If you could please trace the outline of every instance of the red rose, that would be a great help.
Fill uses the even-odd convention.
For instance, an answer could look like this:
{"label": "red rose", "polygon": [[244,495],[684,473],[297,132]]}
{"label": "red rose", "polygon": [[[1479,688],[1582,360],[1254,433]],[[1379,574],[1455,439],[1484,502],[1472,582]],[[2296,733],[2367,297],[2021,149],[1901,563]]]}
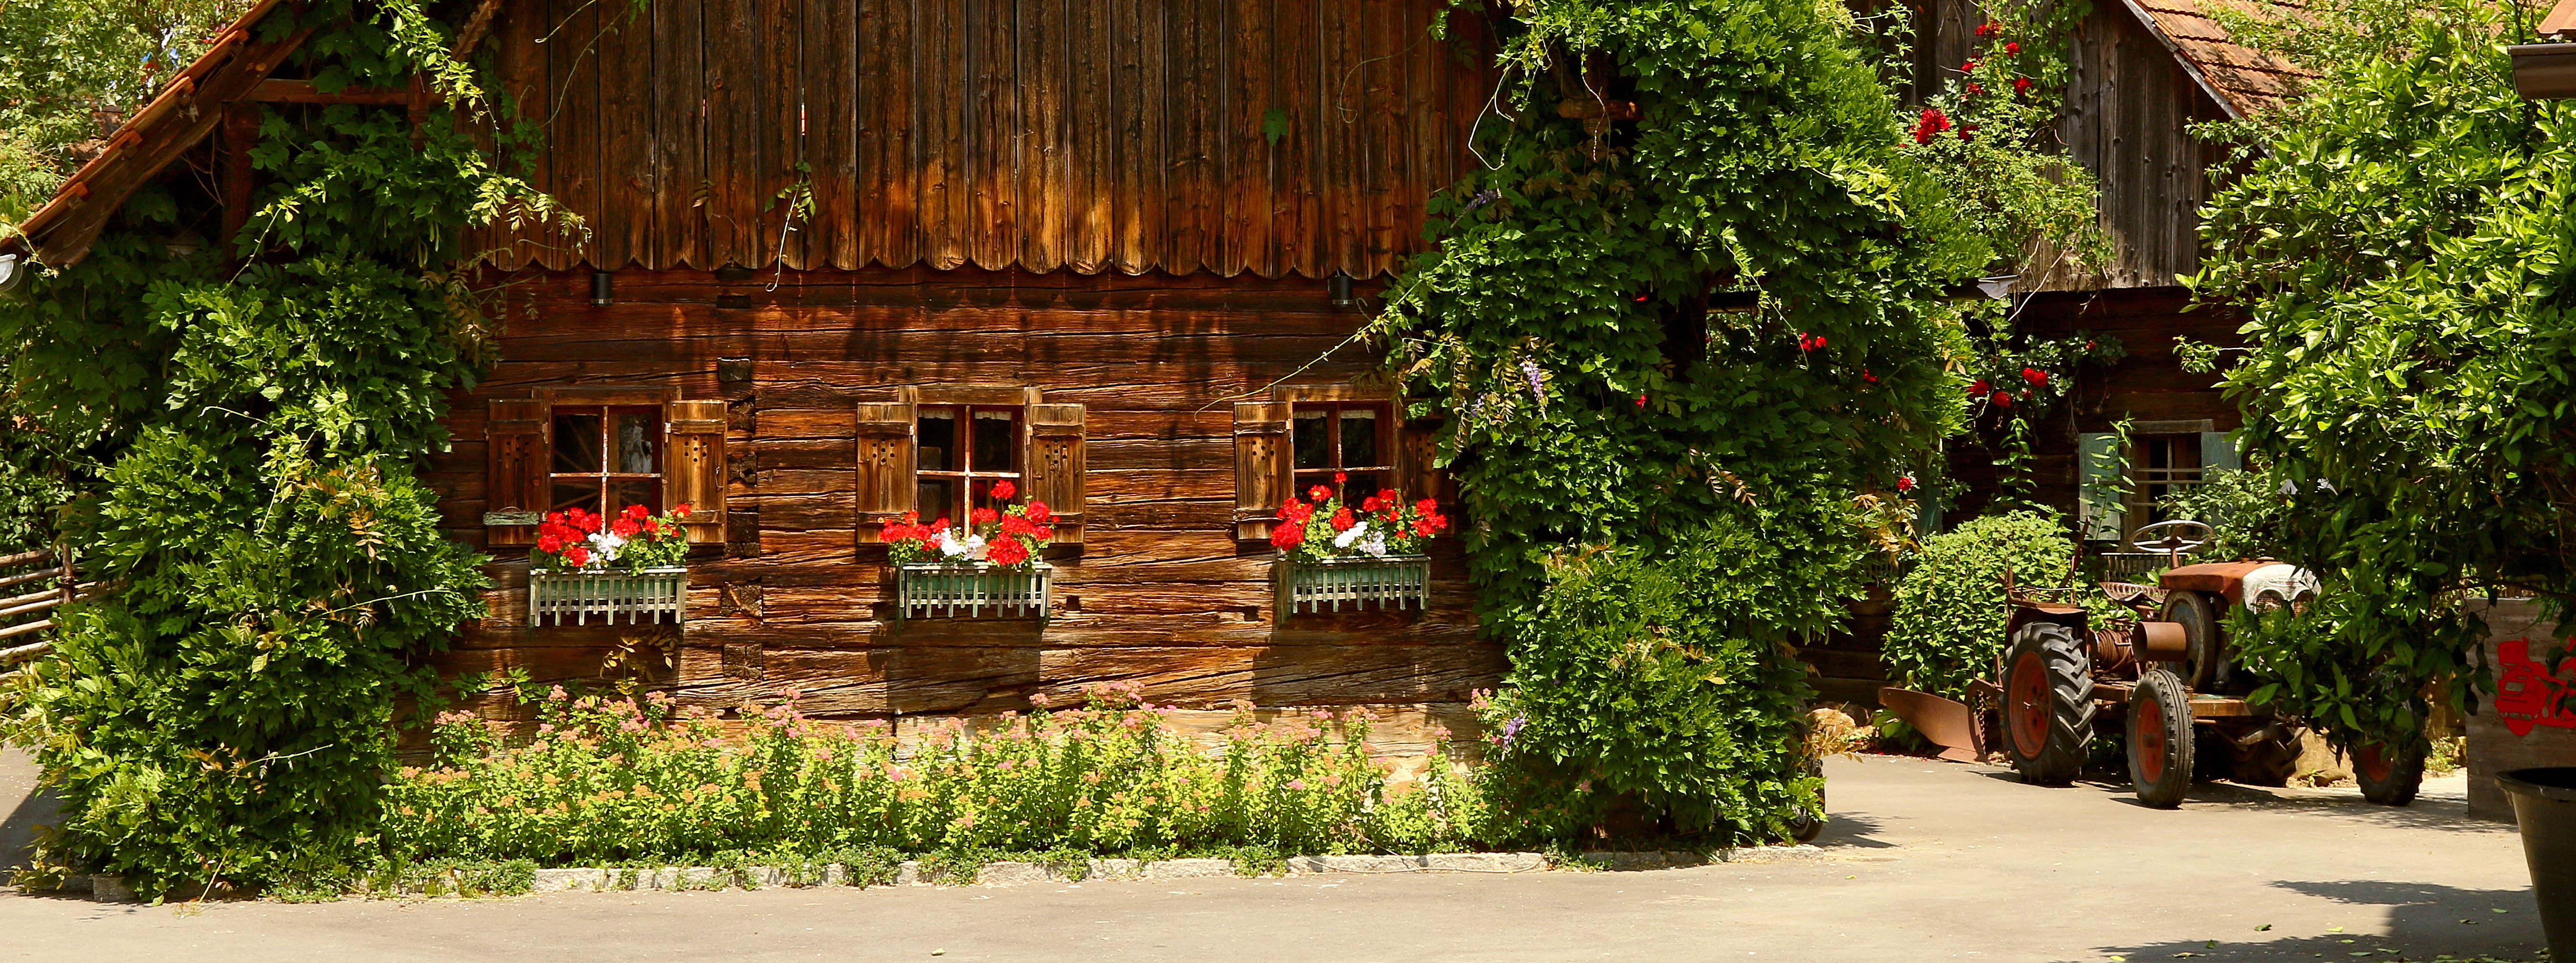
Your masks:
{"label": "red rose", "polygon": [[2020,52],[2020,47],[2017,42],[2008,42],[2005,46],[2005,50],[2008,55],[2018,55]]}
{"label": "red rose", "polygon": [[1637,405],[1641,410],[1648,406],[1648,397],[1645,393],[1641,393],[1636,400]]}
{"label": "red rose", "polygon": [[992,497],[998,500],[1007,501],[1013,498],[1017,492],[1016,484],[1009,480],[1002,480],[997,482],[992,486],[991,493]]}
{"label": "red rose", "polygon": [[1345,507],[1338,510],[1330,520],[1330,524],[1335,532],[1345,532],[1352,528],[1357,522],[1350,508]]}
{"label": "red rose", "polygon": [[1904,475],[1899,478],[1896,484],[1896,489],[1900,492],[1906,492],[1911,490],[1916,487],[1916,482],[1912,475]]}
{"label": "red rose", "polygon": [[1968,61],[1963,64],[1962,73],[1973,73],[1977,67],[1976,61]]}
{"label": "red rose", "polygon": [[2035,386],[2046,386],[2048,379],[2048,374],[2044,371],[2026,366],[2021,372],[2026,381]]}
{"label": "red rose", "polygon": [[1285,549],[1294,548],[1305,540],[1305,530],[1303,525],[1283,525],[1275,526],[1270,540],[1274,547]]}
{"label": "red rose", "polygon": [[1989,382],[1984,379],[1977,379],[1969,386],[1968,393],[1973,396],[1981,396],[1989,393],[1991,389]]}
{"label": "red rose", "polygon": [[1993,35],[1999,28],[1998,24],[1991,22],[1982,23],[1975,31],[1975,34],[1980,37],[1988,37]]}
{"label": "red rose", "polygon": [[1998,407],[2009,408],[2011,403],[2012,398],[2008,393],[2001,391],[1996,391],[1992,395],[1990,400]]}
{"label": "red rose", "polygon": [[2025,93],[2033,86],[2032,81],[2028,78],[2017,78],[2014,82],[2014,86],[2016,93]]}
{"label": "red rose", "polygon": [[1985,92],[1981,85],[1975,82],[1971,82],[1966,85],[1967,93],[1972,96],[1983,95]]}
{"label": "red rose", "polygon": [[1876,383],[1878,380],[1869,369],[1864,368],[1863,375],[1865,381],[1869,383]]}

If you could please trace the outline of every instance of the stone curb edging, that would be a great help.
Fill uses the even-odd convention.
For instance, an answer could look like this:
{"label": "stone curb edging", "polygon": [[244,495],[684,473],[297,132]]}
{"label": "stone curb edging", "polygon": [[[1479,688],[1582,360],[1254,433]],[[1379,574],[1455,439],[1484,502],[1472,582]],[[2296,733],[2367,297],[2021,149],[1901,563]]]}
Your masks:
{"label": "stone curb edging", "polygon": [[[743,885],[757,888],[848,885],[848,875],[841,864],[822,867],[819,876],[778,867],[561,868],[535,870],[529,893],[642,891],[647,890],[717,890]],[[1431,872],[1527,873],[1552,869],[1547,856],[1532,852],[1466,853],[1413,856],[1383,855],[1298,856],[1285,860],[1286,875],[1389,874]],[[1578,859],[1590,869],[1614,871],[1639,871],[1738,862],[1757,863],[1821,856],[1824,851],[1810,844],[1721,851],[1710,855],[1679,851],[1586,852]],[[1091,859],[1083,880],[1151,880],[1235,877],[1237,865],[1230,859],[1200,858],[1146,861],[1134,859]],[[1076,882],[1055,868],[1041,863],[1002,861],[982,865],[974,885],[1002,886]],[[135,895],[115,877],[89,877],[95,898],[103,902],[133,901]],[[928,885],[921,860],[900,863],[894,885]],[[419,896],[418,888],[381,895]]]}

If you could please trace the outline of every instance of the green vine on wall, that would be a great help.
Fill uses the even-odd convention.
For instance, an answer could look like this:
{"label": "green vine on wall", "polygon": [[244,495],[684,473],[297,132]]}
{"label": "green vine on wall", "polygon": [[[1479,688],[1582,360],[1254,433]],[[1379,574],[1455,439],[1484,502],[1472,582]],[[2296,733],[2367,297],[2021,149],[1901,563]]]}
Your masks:
{"label": "green vine on wall", "polygon": [[369,861],[400,699],[427,697],[432,678],[421,658],[482,612],[480,558],[440,533],[435,494],[416,473],[422,459],[442,449],[448,392],[471,384],[489,357],[481,295],[460,275],[462,228],[499,220],[556,217],[553,206],[475,141],[477,130],[512,154],[530,145],[532,129],[497,126],[476,66],[450,57],[451,31],[412,0],[324,0],[272,13],[257,29],[269,38],[306,24],[319,28],[291,60],[323,89],[400,87],[423,75],[445,99],[417,129],[398,107],[270,105],[260,127],[258,208],[232,251],[172,239],[214,229],[221,212],[191,179],[167,178],[138,192],[78,266],[41,272],[22,297],[0,304],[9,411],[53,437],[79,440],[58,467],[76,494],[65,528],[101,596],[66,609],[54,653],[22,674],[12,693],[12,737],[31,746],[63,799],[63,820],[43,856],[49,870],[119,873],[154,896],[185,883],[273,883]]}

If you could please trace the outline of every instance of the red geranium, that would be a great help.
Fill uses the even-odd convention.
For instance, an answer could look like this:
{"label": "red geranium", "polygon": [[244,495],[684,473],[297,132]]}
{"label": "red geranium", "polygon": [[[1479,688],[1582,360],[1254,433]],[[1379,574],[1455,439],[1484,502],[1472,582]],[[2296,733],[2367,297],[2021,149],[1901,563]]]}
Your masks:
{"label": "red geranium", "polygon": [[970,511],[969,520],[971,525],[979,526],[996,522],[1000,516],[997,511],[987,508],[975,508]]}
{"label": "red geranium", "polygon": [[1049,506],[1042,501],[1031,500],[1025,508],[1025,515],[1030,521],[1043,524],[1052,521],[1054,517]]}
{"label": "red geranium", "polygon": [[1346,532],[1356,524],[1356,520],[1351,510],[1347,507],[1341,507],[1332,515],[1329,523],[1335,532]]}
{"label": "red geranium", "polygon": [[1274,528],[1270,541],[1273,546],[1282,549],[1293,549],[1305,541],[1306,529],[1302,522],[1292,523],[1284,518]]}
{"label": "red geranium", "polygon": [[991,494],[994,499],[1007,502],[1015,496],[1017,492],[1016,485],[1011,481],[1006,479],[996,482],[991,489]]}

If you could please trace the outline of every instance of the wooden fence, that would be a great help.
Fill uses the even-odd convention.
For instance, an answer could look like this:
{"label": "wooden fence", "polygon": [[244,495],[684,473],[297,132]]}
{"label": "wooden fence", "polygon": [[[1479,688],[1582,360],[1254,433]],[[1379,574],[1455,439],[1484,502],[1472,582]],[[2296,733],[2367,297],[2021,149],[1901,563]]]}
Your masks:
{"label": "wooden fence", "polygon": [[80,597],[86,586],[81,585],[68,558],[57,549],[47,549],[0,556],[0,592],[8,595],[0,598],[0,647],[0,666],[13,666],[49,653],[52,642],[42,634],[54,627],[53,610]]}

